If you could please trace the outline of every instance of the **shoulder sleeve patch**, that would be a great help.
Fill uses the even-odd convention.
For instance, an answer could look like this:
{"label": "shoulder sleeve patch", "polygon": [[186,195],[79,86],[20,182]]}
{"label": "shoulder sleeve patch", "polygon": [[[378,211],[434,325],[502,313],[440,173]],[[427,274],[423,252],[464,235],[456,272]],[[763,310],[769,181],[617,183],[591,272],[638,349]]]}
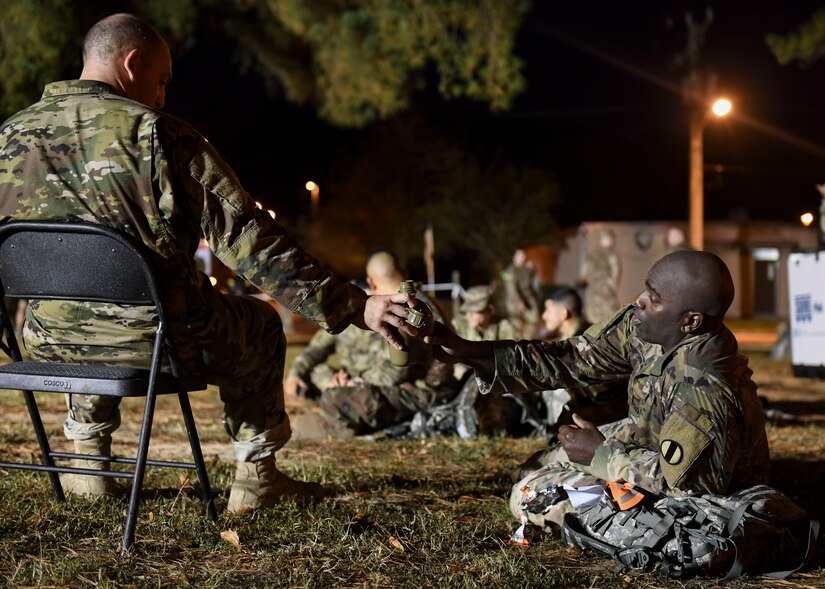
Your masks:
{"label": "shoulder sleeve patch", "polygon": [[685,405],[672,413],[665,421],[660,432],[659,443],[659,462],[665,479],[671,488],[675,488],[682,479],[687,471],[712,440],[710,420],[691,405]]}

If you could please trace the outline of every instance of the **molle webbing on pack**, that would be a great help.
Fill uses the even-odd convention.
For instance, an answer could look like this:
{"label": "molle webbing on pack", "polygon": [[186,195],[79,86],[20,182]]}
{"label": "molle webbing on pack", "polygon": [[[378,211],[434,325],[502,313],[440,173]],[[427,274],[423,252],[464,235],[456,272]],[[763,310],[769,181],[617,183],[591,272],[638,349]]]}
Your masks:
{"label": "molle webbing on pack", "polygon": [[724,583],[746,573],[783,578],[811,564],[816,552],[819,523],[782,493],[765,485],[758,485],[726,496],[706,495],[679,498],[671,497],[652,497],[626,510],[620,510],[613,499],[607,495],[580,510],[579,514],[566,514],[561,536],[568,545],[587,548],[616,559],[631,568],[644,571],[656,568],[667,576],[678,577],[698,575],[721,576]]}

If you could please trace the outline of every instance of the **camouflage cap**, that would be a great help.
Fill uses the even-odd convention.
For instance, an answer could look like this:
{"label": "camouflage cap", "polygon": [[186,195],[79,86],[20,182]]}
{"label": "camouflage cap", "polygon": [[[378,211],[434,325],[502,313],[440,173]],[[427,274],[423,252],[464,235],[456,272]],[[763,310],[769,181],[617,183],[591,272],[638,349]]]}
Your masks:
{"label": "camouflage cap", "polygon": [[467,289],[464,301],[460,308],[461,312],[480,312],[486,310],[491,301],[492,292],[489,286],[481,286],[471,287]]}

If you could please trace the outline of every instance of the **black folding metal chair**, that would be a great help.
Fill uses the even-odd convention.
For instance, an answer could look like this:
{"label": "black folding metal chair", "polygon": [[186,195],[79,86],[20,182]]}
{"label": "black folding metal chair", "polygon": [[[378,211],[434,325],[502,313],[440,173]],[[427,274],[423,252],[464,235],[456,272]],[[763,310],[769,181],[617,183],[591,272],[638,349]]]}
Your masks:
{"label": "black folding metal chair", "polygon": [[[0,389],[22,390],[42,456],[42,464],[0,461],[0,467],[48,472],[57,501],[66,500],[58,473],[86,474],[131,479],[131,490],[122,543],[121,555],[133,546],[141,490],[146,466],[184,468],[197,470],[202,497],[210,518],[216,521],[217,515],[187,392],[206,389],[206,382],[181,377],[174,359],[174,343],[168,340],[158,281],[144,245],[125,233],[97,224],[66,222],[18,221],[0,225],[0,284],[3,296],[25,299],[39,299],[93,301],[138,305],[154,305],[157,311],[157,327],[149,370],[97,364],[48,363],[23,360],[3,300],[0,305],[2,316],[2,337],[0,347],[13,361],[0,367]],[[146,397],[136,457],[93,456],[51,451],[33,391],[79,395],[107,395],[121,397]],[[193,457],[193,463],[147,460],[157,394],[177,394]],[[54,460],[74,458],[134,465],[129,469],[103,471],[57,465]],[[169,359],[171,374],[160,371],[164,357]]]}

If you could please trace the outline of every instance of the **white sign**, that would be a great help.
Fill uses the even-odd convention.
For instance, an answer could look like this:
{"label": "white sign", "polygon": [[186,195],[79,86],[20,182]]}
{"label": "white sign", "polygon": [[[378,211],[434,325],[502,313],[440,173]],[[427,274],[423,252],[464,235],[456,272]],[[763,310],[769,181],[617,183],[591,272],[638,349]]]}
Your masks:
{"label": "white sign", "polygon": [[825,252],[818,253],[792,253],[789,257],[789,286],[791,349],[792,365],[797,366],[805,366],[820,367],[825,366]]}

